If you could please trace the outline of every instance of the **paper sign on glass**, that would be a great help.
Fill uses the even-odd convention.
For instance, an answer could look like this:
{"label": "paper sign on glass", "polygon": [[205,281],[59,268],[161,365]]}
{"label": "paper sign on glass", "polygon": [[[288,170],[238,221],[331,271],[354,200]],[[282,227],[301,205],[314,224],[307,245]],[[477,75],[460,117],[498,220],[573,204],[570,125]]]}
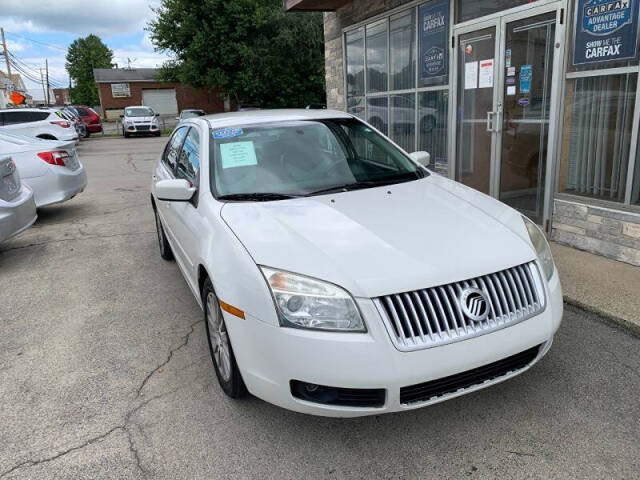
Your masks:
{"label": "paper sign on glass", "polygon": [[221,161],[223,169],[257,165],[257,161],[253,141],[244,141],[240,142],[226,143],[220,145]]}
{"label": "paper sign on glass", "polygon": [[465,63],[465,89],[476,89],[478,86],[478,61],[470,62]]}
{"label": "paper sign on glass", "polygon": [[508,86],[507,89],[507,95],[510,96],[515,96],[516,94],[516,89],[515,85],[513,86]]}
{"label": "paper sign on glass", "polygon": [[493,88],[494,59],[488,59],[486,60],[481,60],[479,63],[480,68],[479,73],[479,88]]}

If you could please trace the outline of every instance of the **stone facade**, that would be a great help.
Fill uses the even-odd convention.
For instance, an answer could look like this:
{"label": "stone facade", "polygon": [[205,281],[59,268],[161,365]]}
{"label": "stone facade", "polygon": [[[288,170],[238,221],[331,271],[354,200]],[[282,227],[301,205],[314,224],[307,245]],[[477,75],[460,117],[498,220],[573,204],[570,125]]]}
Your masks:
{"label": "stone facade", "polygon": [[554,202],[554,210],[552,228],[552,240],[576,248],[598,254],[634,265],[640,266],[640,212],[628,211],[587,203],[572,199],[556,198]]}
{"label": "stone facade", "polygon": [[342,29],[376,15],[410,2],[412,0],[355,0],[334,12],[325,12],[324,17],[325,61],[325,67],[327,98],[327,107],[333,109],[346,110],[346,101],[344,89],[343,52]]}

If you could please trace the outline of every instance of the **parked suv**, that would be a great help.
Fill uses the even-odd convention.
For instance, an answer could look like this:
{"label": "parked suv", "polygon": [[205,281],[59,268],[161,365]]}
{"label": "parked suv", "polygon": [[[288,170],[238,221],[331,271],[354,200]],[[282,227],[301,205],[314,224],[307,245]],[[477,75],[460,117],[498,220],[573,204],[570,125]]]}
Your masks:
{"label": "parked suv", "polygon": [[135,134],[151,134],[159,137],[161,133],[159,128],[158,119],[159,114],[156,114],[150,107],[142,106],[131,106],[124,109],[124,114],[120,116],[122,120],[122,133],[125,138]]}
{"label": "parked suv", "polygon": [[102,127],[100,117],[93,109],[87,106],[77,106],[73,107],[80,117],[87,127],[87,137],[92,133],[97,133],[102,132]]}
{"label": "parked suv", "polygon": [[19,109],[4,109],[0,110],[0,129],[6,130],[12,133],[17,133],[33,137],[52,140],[78,141],[78,134],[72,123],[58,115],[54,110],[49,109],[27,108],[21,108]]}

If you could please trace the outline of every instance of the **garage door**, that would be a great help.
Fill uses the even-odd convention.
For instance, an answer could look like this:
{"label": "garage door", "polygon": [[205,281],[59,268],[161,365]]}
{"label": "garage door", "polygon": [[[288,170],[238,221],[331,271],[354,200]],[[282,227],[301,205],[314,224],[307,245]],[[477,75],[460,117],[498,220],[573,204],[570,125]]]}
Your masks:
{"label": "garage door", "polygon": [[156,113],[163,115],[176,115],[178,112],[175,89],[143,89],[142,92],[143,105],[151,107],[154,111]]}

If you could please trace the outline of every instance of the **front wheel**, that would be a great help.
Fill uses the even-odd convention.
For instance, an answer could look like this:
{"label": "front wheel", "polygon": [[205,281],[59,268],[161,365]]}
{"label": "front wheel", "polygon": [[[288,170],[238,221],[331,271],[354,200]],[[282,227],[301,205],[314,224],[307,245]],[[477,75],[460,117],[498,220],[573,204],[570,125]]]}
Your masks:
{"label": "front wheel", "polygon": [[205,322],[210,353],[216,375],[219,383],[225,393],[232,398],[239,398],[245,396],[247,392],[246,388],[237,365],[218,299],[213,289],[211,281],[208,277],[203,284],[203,298],[205,301]]}

